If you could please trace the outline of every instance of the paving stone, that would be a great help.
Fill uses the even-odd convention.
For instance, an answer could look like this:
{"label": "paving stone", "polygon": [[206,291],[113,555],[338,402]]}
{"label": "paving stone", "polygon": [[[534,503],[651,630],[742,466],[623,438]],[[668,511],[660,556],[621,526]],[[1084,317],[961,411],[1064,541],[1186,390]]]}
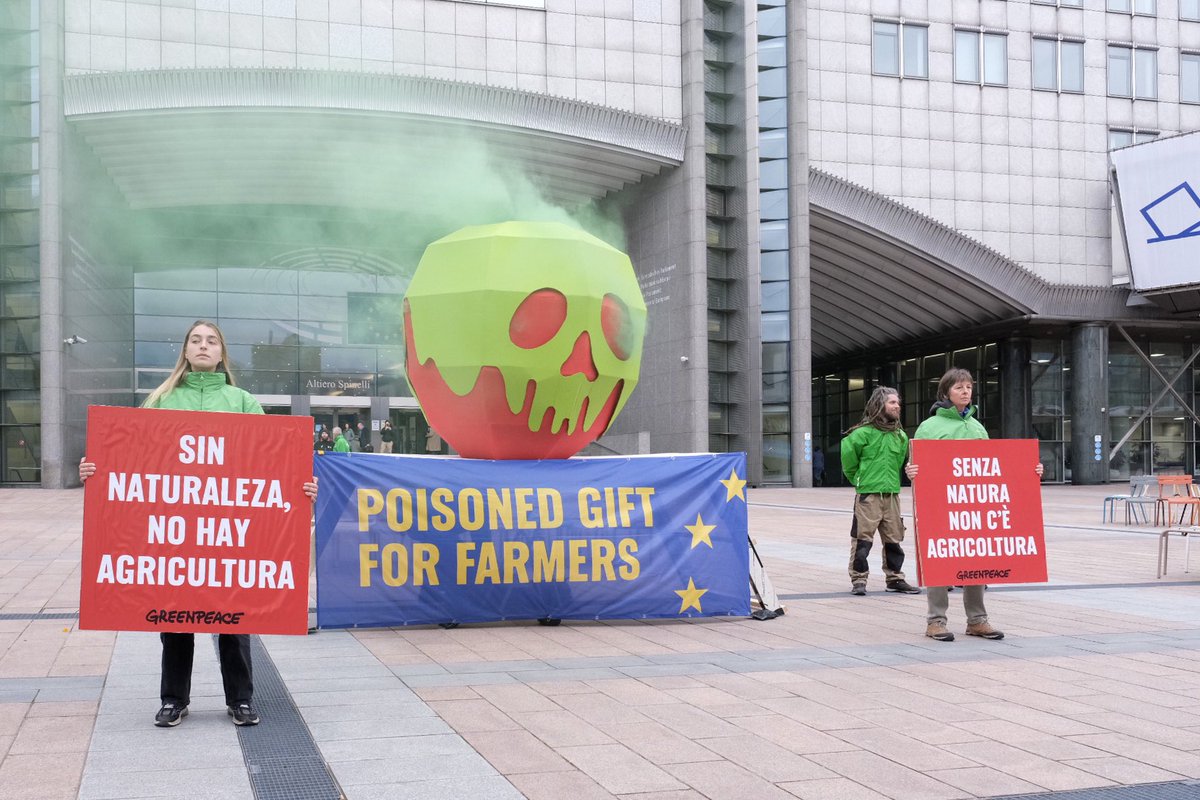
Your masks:
{"label": "paving stone", "polygon": [[800,782],[780,783],[779,788],[783,789],[793,796],[805,800],[877,800],[880,796],[876,791],[867,787],[844,778],[820,779]]}
{"label": "paving stone", "polygon": [[683,789],[684,785],[662,769],[654,765],[630,749],[620,744],[564,747],[557,750],[561,755],[607,790],[615,794]]}
{"label": "paving stone", "polygon": [[987,766],[1017,778],[1054,791],[1061,791],[1102,786],[1109,783],[1093,774],[1075,768],[999,742],[974,742],[946,745],[946,749],[971,760],[980,765]]}
{"label": "paving stone", "polygon": [[966,792],[897,763],[871,753],[858,751],[854,752],[811,754],[809,758],[830,770],[877,792],[880,796],[898,800],[957,800],[971,796]]}
{"label": "paving stone", "polygon": [[170,796],[173,787],[177,787],[186,779],[188,800],[252,800],[253,793],[244,763],[232,766],[202,769],[169,769],[146,771],[132,769],[115,773],[90,773],[85,775],[80,788],[78,800],[137,800],[141,798],[160,798]]}
{"label": "paving stone", "polygon": [[610,736],[565,710],[560,708],[552,711],[514,712],[509,715],[515,723],[528,731],[551,747],[610,743],[614,740]]}
{"label": "paving stone", "polygon": [[1176,781],[1187,776],[1175,773],[1144,763],[1119,756],[1110,756],[1103,758],[1073,759],[1063,762],[1069,765],[1099,776],[1113,783],[1127,785]]}
{"label": "paving stone", "polygon": [[460,800],[468,797],[474,800],[522,800],[522,796],[506,779],[496,776],[481,777],[460,777],[426,780],[417,782],[373,785],[360,785],[355,788],[354,800]]}
{"label": "paving stone", "polygon": [[761,777],[727,761],[715,761],[670,765],[665,768],[674,776],[710,800],[744,800],[751,797],[757,800],[791,800],[791,795]]}
{"label": "paving stone", "polygon": [[461,733],[479,731],[514,730],[519,727],[512,719],[485,700],[460,700],[436,701],[428,704],[431,710],[442,718],[455,730]]}
{"label": "paving stone", "polygon": [[533,735],[525,731],[466,732],[462,737],[498,771],[505,776],[522,773],[543,773],[557,771],[571,771],[572,767],[550,747]]}
{"label": "paving stone", "polygon": [[527,800],[605,800],[615,800],[615,796],[606,790],[582,772],[573,769],[569,771],[519,774],[510,776],[509,780]]}

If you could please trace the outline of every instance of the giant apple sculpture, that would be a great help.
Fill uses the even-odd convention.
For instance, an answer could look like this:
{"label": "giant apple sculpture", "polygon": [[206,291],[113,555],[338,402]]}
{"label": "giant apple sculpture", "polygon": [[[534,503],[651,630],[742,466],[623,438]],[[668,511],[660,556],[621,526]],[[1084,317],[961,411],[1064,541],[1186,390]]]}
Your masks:
{"label": "giant apple sculpture", "polygon": [[403,301],[407,376],[426,417],[433,428],[463,456],[490,459],[541,459],[570,457],[604,433],[630,396],[638,379],[647,310],[628,256],[590,234],[561,223],[506,222],[465,228],[428,245]]}

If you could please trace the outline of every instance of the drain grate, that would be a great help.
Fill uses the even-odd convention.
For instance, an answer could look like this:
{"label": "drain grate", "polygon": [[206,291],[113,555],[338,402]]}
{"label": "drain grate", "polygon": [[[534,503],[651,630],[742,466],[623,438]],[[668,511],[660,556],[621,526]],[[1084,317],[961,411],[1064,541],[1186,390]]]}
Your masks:
{"label": "drain grate", "polygon": [[0,621],[24,621],[47,620],[59,620],[78,619],[78,612],[70,613],[56,613],[38,612],[36,613],[8,613],[0,614]]}
{"label": "drain grate", "polygon": [[1196,800],[1200,795],[1200,781],[1186,781],[1076,790],[1037,794],[1024,794],[993,798],[992,800]]}
{"label": "drain grate", "polygon": [[238,736],[256,800],[344,800],[344,795],[323,759],[271,658],[258,636],[251,636],[254,684],[254,704],[263,720],[259,726],[238,727]]}

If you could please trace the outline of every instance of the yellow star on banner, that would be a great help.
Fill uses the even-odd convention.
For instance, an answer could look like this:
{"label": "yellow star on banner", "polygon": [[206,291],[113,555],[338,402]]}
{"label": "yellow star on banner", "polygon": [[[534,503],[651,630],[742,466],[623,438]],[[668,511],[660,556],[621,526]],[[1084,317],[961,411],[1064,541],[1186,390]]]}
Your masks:
{"label": "yellow star on banner", "polygon": [[727,502],[731,501],[734,497],[740,497],[744,502],[746,499],[744,492],[744,488],[747,482],[743,479],[739,478],[734,467],[729,478],[720,480],[720,483],[724,484],[727,490]]}
{"label": "yellow star on banner", "polygon": [[697,589],[692,578],[689,578],[689,583],[687,589],[681,590],[675,590],[675,593],[681,597],[682,601],[679,613],[682,613],[690,607],[694,607],[698,612],[703,613],[700,603],[700,598],[707,593],[708,589]]}
{"label": "yellow star on banner", "polygon": [[698,513],[695,524],[684,526],[685,528],[692,536],[691,548],[694,549],[699,543],[703,542],[707,544],[711,549],[713,546],[710,535],[716,526],[704,524],[701,515]]}

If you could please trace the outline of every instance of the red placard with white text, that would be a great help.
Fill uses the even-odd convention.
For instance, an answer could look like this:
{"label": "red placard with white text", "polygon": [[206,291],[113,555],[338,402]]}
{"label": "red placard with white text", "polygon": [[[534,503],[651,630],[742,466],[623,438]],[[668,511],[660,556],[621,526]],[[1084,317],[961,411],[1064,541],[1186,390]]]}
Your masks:
{"label": "red placard with white text", "polygon": [[1036,472],[1038,445],[1037,440],[923,440],[912,440],[912,462],[920,469],[913,483],[919,585],[934,586],[1047,582],[1047,570],[1039,476]]}
{"label": "red placard with white text", "polygon": [[85,484],[80,611],[80,629],[185,632],[304,634],[307,629],[311,504],[302,487],[312,476],[311,418],[302,417],[92,406],[88,414],[87,457],[98,470]]}

